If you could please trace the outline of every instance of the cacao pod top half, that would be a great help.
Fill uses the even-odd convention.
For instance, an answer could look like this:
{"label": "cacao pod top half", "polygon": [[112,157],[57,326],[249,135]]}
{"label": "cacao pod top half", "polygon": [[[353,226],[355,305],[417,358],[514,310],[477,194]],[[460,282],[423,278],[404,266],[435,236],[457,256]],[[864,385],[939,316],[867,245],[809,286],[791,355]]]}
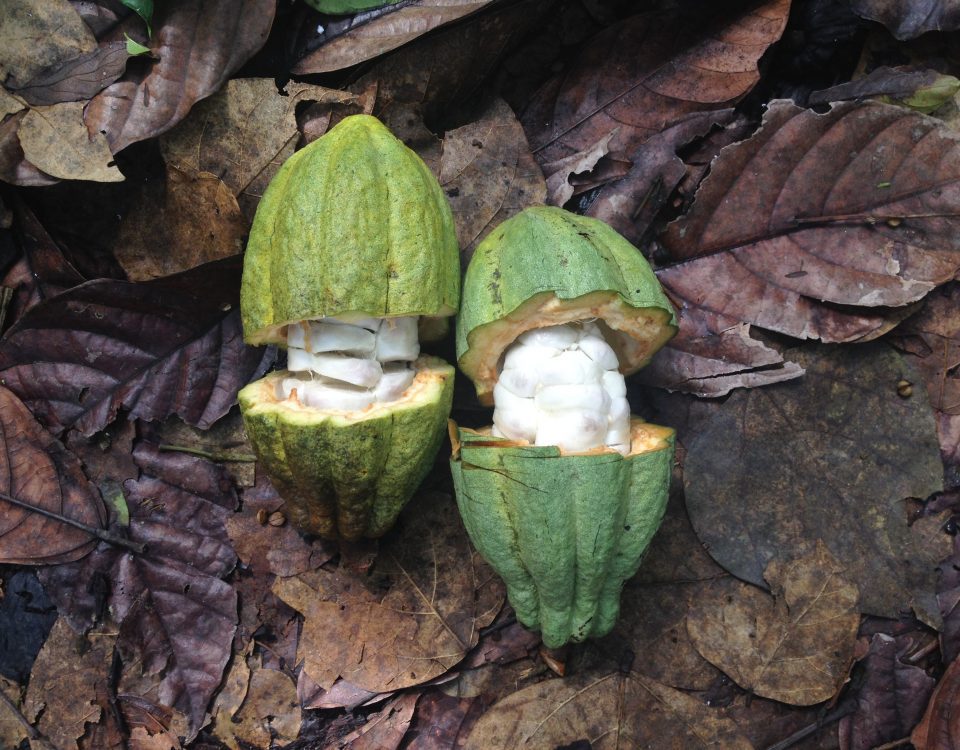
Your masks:
{"label": "cacao pod top half", "polygon": [[246,341],[252,344],[285,343],[285,325],[299,321],[324,317],[450,316],[457,312],[460,288],[459,256],[453,216],[439,184],[422,160],[373,116],[355,115],[344,119],[330,131],[288,159],[271,182],[258,207],[247,246],[241,292],[243,327]]}
{"label": "cacao pod top half", "polygon": [[525,330],[595,318],[618,355],[621,371],[627,375],[640,369],[678,331],[675,314],[654,273],[640,251],[603,222],[553,207],[541,206],[525,209],[490,233],[476,249],[464,279],[465,294],[457,327],[457,355],[461,369],[474,381],[480,401],[489,405],[504,351]]}

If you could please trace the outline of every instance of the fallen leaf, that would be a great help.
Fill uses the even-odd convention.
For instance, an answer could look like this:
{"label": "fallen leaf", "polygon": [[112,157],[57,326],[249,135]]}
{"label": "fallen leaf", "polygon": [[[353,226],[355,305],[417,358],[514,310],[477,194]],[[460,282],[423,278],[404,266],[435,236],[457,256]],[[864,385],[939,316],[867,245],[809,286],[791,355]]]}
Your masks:
{"label": "fallen leaf", "polygon": [[403,740],[411,721],[420,693],[408,693],[399,696],[387,703],[381,711],[369,717],[366,723],[350,734],[344,737],[334,746],[340,748],[350,748],[350,750],[396,750]]}
{"label": "fallen leaf", "polygon": [[700,187],[690,213],[670,225],[662,240],[677,263],[659,270],[658,276],[676,305],[689,315],[713,314],[725,321],[745,322],[799,338],[818,338],[827,342],[855,341],[877,336],[893,326],[886,310],[916,301],[960,270],[960,217],[954,209],[960,184],[960,140],[937,121],[895,106],[872,103],[837,104],[826,115],[799,109],[787,101],[770,104],[761,129],[751,139],[723,150]]}
{"label": "fallen leaf", "polygon": [[124,176],[114,164],[112,154],[106,141],[100,133],[89,134],[83,122],[85,102],[65,102],[58,104],[31,108],[24,116],[17,131],[17,136],[26,159],[37,168],[54,177],[63,179],[86,180],[102,182],[116,182],[124,180]]}
{"label": "fallen leaf", "polygon": [[494,99],[473,123],[445,133],[438,178],[446,194],[456,220],[462,265],[465,269],[476,245],[496,226],[528,206],[542,204],[546,196],[546,187],[541,173],[529,150],[523,130],[509,106],[501,99]]}
{"label": "fallen leaf", "polygon": [[85,636],[76,634],[69,626],[64,618],[60,618],[54,625],[35,662],[24,704],[24,714],[36,722],[37,729],[60,750],[77,747],[76,740],[85,734],[87,723],[96,723],[100,717],[101,709],[96,700],[98,683],[106,683],[113,654],[115,635],[104,632],[93,632]]}
{"label": "fallen leaf", "polygon": [[955,659],[948,667],[934,691],[921,721],[914,729],[909,737],[916,750],[948,750],[960,744],[960,660]]}
{"label": "fallen leaf", "polygon": [[950,552],[949,537],[937,531],[940,521],[933,517],[908,525],[904,497],[925,497],[940,487],[941,466],[932,415],[921,394],[905,400],[897,394],[897,382],[910,370],[893,350],[877,343],[852,347],[807,347],[789,353],[807,371],[803,379],[755,390],[734,392],[724,404],[701,404],[703,419],[679,434],[687,449],[684,468],[687,508],[695,530],[715,561],[739,578],[764,587],[764,570],[771,559],[803,557],[819,537],[843,567],[846,577],[860,589],[862,612],[897,618],[901,609],[911,605],[923,621],[934,625],[940,620],[934,598],[937,563]]}
{"label": "fallen leaf", "polygon": [[[299,649],[306,673],[324,689],[329,689],[339,677],[371,692],[385,692],[424,683],[442,674],[460,661],[479,639],[479,629],[490,623],[502,605],[504,595],[502,584],[470,546],[452,499],[446,494],[429,493],[414,499],[406,508],[393,535],[383,542],[373,573],[365,582],[342,568],[334,572],[324,570],[278,580],[273,588],[279,597],[304,614],[305,620]],[[376,588],[378,579],[385,588]]]}
{"label": "fallen leaf", "polygon": [[123,718],[130,729],[130,740],[128,750],[180,750],[181,746],[177,733],[183,724],[183,717],[174,710],[137,696],[121,693],[117,698],[117,703]]}
{"label": "fallen leaf", "polygon": [[558,747],[579,747],[578,741],[598,750],[620,747],[669,748],[706,748],[721,747],[731,750],[752,750],[752,746],[738,731],[734,723],[718,716],[716,712],[694,697],[638,675],[615,672],[601,675],[585,674],[574,678],[549,680],[521,690],[498,702],[483,715],[472,731],[466,746],[467,750],[532,749],[553,750]]}
{"label": "fallen leaf", "polygon": [[[239,673],[236,682],[246,681],[241,695],[236,692],[230,705],[222,706],[216,716],[215,735],[233,750],[240,750],[240,741],[246,746],[269,747],[275,743],[289,743],[296,739],[301,725],[300,709],[295,685],[289,676],[281,672],[256,665],[252,671],[247,668],[246,661],[242,654],[237,654],[233,668],[227,678],[228,686],[235,670]],[[242,673],[246,669],[246,680],[242,680]]]}
{"label": "fallen leaf", "polygon": [[880,23],[887,27],[896,38],[902,40],[911,39],[930,31],[948,31],[960,28],[960,3],[954,0],[861,0],[853,0],[852,5],[853,10],[863,17]]}
{"label": "fallen leaf", "polygon": [[452,748],[462,748],[471,729],[484,710],[485,706],[483,699],[451,697],[438,691],[428,691],[420,697],[406,737],[406,750],[448,750]]}
{"label": "fallen leaf", "polygon": [[168,130],[185,117],[195,102],[212,94],[264,44],[274,18],[277,0],[254,0],[237,5],[229,0],[172,0],[157,4],[151,52],[157,59],[146,72],[130,72],[93,98],[86,108],[85,117],[88,130],[105,135],[112,151],[116,153],[132,143],[156,136]]}
{"label": "fallen leaf", "polygon": [[207,428],[234,405],[238,389],[265,371],[273,359],[270,350],[252,349],[242,343],[238,304],[240,264],[236,257],[199,267],[185,273],[140,284],[109,280],[90,281],[34,308],[9,331],[0,346],[0,379],[27,401],[33,412],[55,431],[71,426],[87,436],[105,427],[123,406],[133,416],[152,421],[176,414],[190,424]]}
{"label": "fallen leaf", "polygon": [[144,182],[137,186],[141,193],[131,209],[123,218],[113,245],[114,254],[132,282],[146,281],[184,271],[206,263],[227,258],[243,252],[249,226],[233,194],[221,180],[207,172],[189,173],[168,165],[164,179]]}
{"label": "fallen leaf", "polygon": [[324,689],[309,676],[306,671],[301,670],[298,679],[297,690],[300,704],[303,709],[316,709],[345,708],[352,711],[361,706],[373,704],[390,696],[393,692],[379,693],[366,690],[342,679],[337,679],[329,689]]}
{"label": "fallen leaf", "polygon": [[845,581],[843,568],[819,541],[812,553],[795,560],[771,560],[764,574],[774,593],[772,597],[756,587],[730,579],[714,587],[693,603],[686,624],[694,645],[706,659],[720,668],[742,687],[758,695],[794,705],[812,705],[829,699],[840,691],[852,658],[859,622],[857,587]]}
{"label": "fallen leaf", "polygon": [[688,11],[642,13],[610,27],[590,40],[570,70],[548,82],[534,97],[521,118],[538,161],[545,165],[586,149],[617,129],[609,144],[609,151],[630,153],[645,140],[694,112],[725,109],[745,95],[759,80],[757,62],[766,49],[780,37],[785,26],[790,6],[789,0],[773,0],[733,18],[711,14],[698,23],[692,23]]}
{"label": "fallen leaf", "polygon": [[[880,66],[864,76],[851,81],[833,86],[828,89],[813,92],[807,99],[808,107],[871,97],[883,97],[909,106],[913,103],[919,103],[915,97],[919,91],[927,91],[927,95],[923,97],[924,101],[942,101],[956,93],[957,79],[944,75],[933,69],[917,69],[910,67],[896,67]],[[928,104],[922,111],[927,112],[934,108]]]}
{"label": "fallen leaf", "polygon": [[299,60],[292,70],[297,75],[327,72],[342,69],[376,57],[407,43],[431,30],[457,20],[477,11],[489,4],[492,0],[414,0],[398,8],[390,8],[383,12],[362,13],[349,19],[329,22],[318,38],[319,48]]}
{"label": "fallen leaf", "polygon": [[21,101],[10,95],[0,86],[0,109],[4,114],[0,116],[0,179],[11,184],[27,186],[40,186],[57,184],[58,179],[46,174],[33,165],[26,159],[17,134],[20,126],[28,111]]}
{"label": "fallen leaf", "polygon": [[70,2],[66,0],[5,0],[3,12],[4,22],[0,29],[0,83],[14,89],[25,85],[44,71],[58,68],[76,57],[93,51],[97,45],[91,30],[84,23]]}
{"label": "fallen leaf", "polygon": [[[5,705],[0,712],[0,746],[5,747],[16,748],[28,736],[24,725]],[[21,704],[21,687],[16,683],[10,681],[0,675],[0,690],[13,705],[19,708]]]}
{"label": "fallen leaf", "polygon": [[[0,490],[16,499],[42,510],[58,514],[94,530],[99,530],[106,525],[106,512],[100,499],[85,477],[79,462],[62,444],[38,425],[29,411],[9,389],[0,387],[0,431],[3,437],[0,453]],[[90,552],[98,542],[92,533],[0,499],[0,562],[11,564],[55,564],[77,560]]]}
{"label": "fallen leaf", "polygon": [[899,640],[884,633],[877,633],[871,638],[868,652],[862,662],[864,677],[857,694],[858,710],[842,720],[840,725],[841,747],[845,750],[855,750],[880,746],[907,736],[920,720],[937,681],[922,668],[903,660]]}
{"label": "fallen leaf", "polygon": [[[516,621],[512,608],[506,606],[491,625],[487,627],[476,646],[462,665],[463,668],[473,668],[489,664],[506,664],[530,656],[540,645],[539,633],[529,630]],[[507,624],[507,618],[513,621]]]}
{"label": "fallen leaf", "polygon": [[204,172],[216,174],[245,207],[245,214],[250,218],[263,191],[284,160],[293,153],[299,134],[295,115],[298,105],[309,101],[333,105],[344,105],[356,102],[358,97],[347,92],[301,83],[288,83],[281,94],[273,78],[246,78],[230,80],[219,92],[195,105],[186,119],[159,140],[167,165],[190,174]]}
{"label": "fallen leaf", "polygon": [[65,102],[88,100],[119,78],[123,73],[129,56],[124,42],[108,42],[34,77],[24,85],[15,89],[16,93],[32,106],[49,105]]}

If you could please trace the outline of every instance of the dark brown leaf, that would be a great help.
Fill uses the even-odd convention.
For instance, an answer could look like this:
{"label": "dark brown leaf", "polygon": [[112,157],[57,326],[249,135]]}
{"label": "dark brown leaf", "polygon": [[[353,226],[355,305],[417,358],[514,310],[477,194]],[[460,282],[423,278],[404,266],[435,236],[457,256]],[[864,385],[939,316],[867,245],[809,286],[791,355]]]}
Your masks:
{"label": "dark brown leaf", "polygon": [[421,695],[407,737],[406,750],[455,750],[463,747],[471,729],[484,710],[484,700],[475,698],[460,698],[449,696],[437,690],[433,690]]}
{"label": "dark brown leaf", "polygon": [[936,688],[928,704],[924,715],[919,725],[913,730],[910,739],[916,750],[950,750],[960,745],[960,660],[955,659],[949,666]]}
{"label": "dark brown leaf", "polygon": [[[896,101],[909,102],[919,90],[941,87],[945,98],[955,93],[955,86],[949,82],[949,77],[931,69],[917,69],[909,67],[892,67],[882,66],[873,70],[867,75],[849,82],[840,84],[824,90],[813,92],[807,99],[807,104],[811,106],[827,104],[855,99],[862,99],[870,97],[888,97]],[[952,93],[949,88],[954,88]]]}
{"label": "dark brown leaf", "polygon": [[940,488],[941,468],[932,415],[921,394],[905,400],[897,394],[897,382],[910,370],[893,350],[876,343],[854,347],[798,349],[789,353],[807,372],[802,379],[761,389],[735,392],[724,404],[700,405],[705,417],[680,436],[687,448],[684,468],[687,508],[697,533],[717,562],[741,579],[764,587],[763,571],[771,559],[803,556],[819,537],[845,570],[845,576],[860,589],[862,611],[895,618],[902,608],[912,606],[922,620],[934,624],[940,620],[934,598],[937,563],[950,552],[950,544],[936,517],[922,518],[909,527],[903,498],[923,497]]}
{"label": "dark brown leaf", "polygon": [[242,343],[238,304],[240,264],[235,258],[206,265],[171,277],[140,284],[108,280],[91,281],[35,307],[12,328],[0,346],[0,376],[50,428],[59,431],[71,425],[87,436],[105,427],[123,406],[134,416],[152,421],[176,414],[189,423],[205,428],[225,414],[235,401],[237,390],[266,369],[272,360],[268,350],[251,349]]}
{"label": "dark brown leaf", "polygon": [[655,750],[681,747],[691,749],[720,747],[731,750],[751,750],[752,746],[738,731],[734,723],[717,715],[716,711],[694,697],[638,675],[615,672],[601,675],[585,674],[574,678],[549,680],[519,691],[502,700],[487,711],[473,729],[466,746],[469,750],[554,750],[558,747],[590,747],[599,750],[611,750],[618,747],[641,747]]}
{"label": "dark brown leaf", "polygon": [[319,40],[321,46],[300,60],[292,70],[297,74],[320,73],[342,69],[378,56],[409,42],[427,32],[475,12],[489,4],[492,0],[412,0],[412,2],[386,12],[362,13],[349,19],[328,23]]}
{"label": "dark brown leaf", "polygon": [[[0,714],[0,746],[14,748],[20,746],[21,741],[27,738],[26,728],[18,716],[4,707]],[[21,701],[21,687],[16,683],[8,680],[0,674],[0,690],[13,705],[19,708]]]}
{"label": "dark brown leaf", "polygon": [[616,130],[608,145],[609,151],[631,153],[646,139],[697,111],[725,109],[745,95],[759,80],[757,62],[767,47],[781,37],[790,7],[789,0],[774,0],[735,18],[716,12],[692,23],[688,13],[645,13],[611,26],[589,42],[572,69],[547,84],[536,95],[523,116],[523,124],[539,162],[544,165],[585,150]]}
{"label": "dark brown leaf", "polygon": [[410,724],[420,693],[406,693],[395,698],[388,702],[381,711],[369,717],[366,723],[350,734],[342,738],[335,747],[353,750],[397,750]]}
{"label": "dark brown leaf", "polygon": [[546,186],[539,168],[531,155],[523,130],[509,106],[501,99],[494,99],[474,122],[445,134],[438,178],[448,198],[456,221],[462,264],[465,269],[476,245],[496,226],[528,206],[543,204],[546,196]]}
{"label": "dark brown leaf", "polygon": [[764,574],[775,595],[771,597],[759,589],[732,579],[714,587],[694,603],[686,619],[687,628],[697,650],[741,686],[755,694],[794,705],[813,705],[829,699],[838,692],[847,675],[859,624],[857,587],[845,581],[843,569],[819,541],[812,553],[794,561],[772,559]]}
{"label": "dark brown leaf", "polygon": [[242,654],[237,654],[224,682],[225,686],[218,695],[214,710],[214,735],[232,750],[240,750],[242,741],[245,747],[267,748],[276,743],[288,743],[296,739],[301,725],[301,714],[294,683],[287,674],[271,669],[265,669],[253,659],[253,668],[247,665],[248,659]]}
{"label": "dark brown leaf", "polygon": [[111,84],[123,74],[128,58],[125,41],[106,42],[88,53],[80,55],[37,76],[14,91],[28,103],[35,106],[74,101],[86,101]]}
{"label": "dark brown leaf", "polygon": [[91,132],[105,134],[112,151],[116,153],[132,143],[161,134],[185,117],[195,102],[212,94],[263,45],[274,18],[276,0],[252,0],[238,5],[230,0],[172,0],[157,4],[151,52],[158,60],[145,71],[131,72],[96,96],[85,109],[86,124]]}
{"label": "dark brown leaf", "polygon": [[895,37],[902,40],[914,38],[930,31],[948,31],[960,28],[960,3],[955,0],[853,0],[852,5],[855,12],[865,18],[879,22],[888,28]]}
{"label": "dark brown leaf", "polygon": [[11,184],[30,186],[54,185],[58,180],[44,173],[26,159],[17,134],[21,124],[29,111],[21,101],[8,94],[4,89],[0,88],[0,179]]}
{"label": "dark brown leaf", "polygon": [[[47,432],[36,423],[27,408],[7,388],[0,388],[0,444],[0,491],[29,504],[96,529],[106,525],[106,512],[100,499],[85,477],[78,460]],[[19,564],[46,564],[63,563],[81,558],[95,547],[97,540],[89,533],[60,521],[14,505],[0,498],[0,562]]]}

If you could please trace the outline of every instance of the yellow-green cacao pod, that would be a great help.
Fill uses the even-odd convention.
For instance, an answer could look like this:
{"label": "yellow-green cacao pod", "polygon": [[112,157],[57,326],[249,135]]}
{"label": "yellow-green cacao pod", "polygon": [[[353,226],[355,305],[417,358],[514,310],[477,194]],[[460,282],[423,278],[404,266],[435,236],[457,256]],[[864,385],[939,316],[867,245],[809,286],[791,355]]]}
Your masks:
{"label": "yellow-green cacao pod", "polygon": [[[257,209],[244,261],[241,308],[245,339],[252,344],[287,344],[289,334],[349,323],[359,327],[374,319],[388,319],[379,329],[419,315],[420,323],[453,315],[459,304],[459,254],[451,211],[437,181],[420,158],[371,116],[346,117],[325,135],[292,156],[278,171]],[[442,360],[421,355],[412,365],[411,382],[380,402],[375,383],[340,383],[335,375],[297,366],[298,373],[279,371],[245,387],[238,396],[245,426],[259,459],[285,501],[287,516],[305,532],[349,540],[378,537],[387,532],[430,468],[444,435],[452,400],[454,369]],[[361,362],[380,372],[379,352],[327,351],[301,335],[297,361]],[[322,409],[303,393],[315,386],[325,389]],[[357,393],[370,397],[360,408]],[[374,332],[354,331],[373,341]]]}
{"label": "yellow-green cacao pod", "polygon": [[636,572],[643,555],[664,514],[671,475],[674,441],[673,430],[633,420],[631,453],[625,456],[607,450],[565,456],[554,446],[526,445],[461,428],[457,429],[451,465],[458,504],[466,528],[476,548],[504,580],[519,622],[541,632],[544,644],[552,648],[609,633],[617,620],[623,583]]}

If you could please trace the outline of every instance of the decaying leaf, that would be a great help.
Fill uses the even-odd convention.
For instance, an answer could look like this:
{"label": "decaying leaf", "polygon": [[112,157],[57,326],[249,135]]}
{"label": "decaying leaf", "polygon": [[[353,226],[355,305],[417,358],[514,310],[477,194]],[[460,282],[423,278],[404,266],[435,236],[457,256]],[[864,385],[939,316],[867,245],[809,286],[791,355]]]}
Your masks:
{"label": "decaying leaf", "polygon": [[[504,601],[502,583],[471,548],[452,499],[446,494],[431,493],[414,498],[401,517],[399,531],[382,544],[371,580],[365,581],[342,568],[277,580],[274,589],[278,596],[306,616],[299,649],[305,672],[324,689],[329,689],[339,677],[372,692],[386,692],[426,682],[451,669],[477,643],[480,629],[492,621]],[[386,590],[371,588],[379,578]]]}
{"label": "decaying leaf", "polygon": [[431,690],[420,696],[406,739],[406,750],[447,750],[451,748],[462,748],[470,731],[484,709],[484,700],[476,698],[462,698],[449,696],[437,690]]}
{"label": "decaying leaf", "polygon": [[463,267],[467,264],[474,248],[492,229],[527,206],[543,204],[546,196],[546,187],[541,173],[529,150],[523,130],[509,106],[502,99],[495,99],[476,121],[445,134],[438,178],[447,196],[457,223],[457,231]]}
{"label": "decaying leaf", "polygon": [[[0,701],[0,746],[7,747],[18,747],[21,741],[27,738],[26,729],[22,721]],[[8,680],[0,674],[0,690],[13,705],[19,708],[21,701],[21,687],[16,683]]]}
{"label": "decaying leaf", "polygon": [[960,680],[960,660],[955,659],[949,666],[934,691],[921,721],[912,732],[909,738],[916,750],[947,750],[958,745],[960,741]]}
{"label": "decaying leaf", "polygon": [[189,423],[205,428],[225,414],[235,401],[238,389],[267,368],[273,358],[269,351],[246,347],[242,342],[238,300],[241,265],[235,257],[176,275],[140,284],[109,280],[91,281],[35,307],[10,330],[0,346],[0,378],[26,401],[34,413],[55,431],[72,425],[87,436],[105,427],[123,406],[134,416],[152,421],[176,414]]}
{"label": "decaying leaf", "polygon": [[942,74],[932,69],[917,69],[909,67],[894,67],[880,66],[861,78],[812,93],[806,101],[809,106],[828,104],[846,100],[880,97],[902,103],[923,112],[928,113],[954,95],[960,82],[956,78]]}
{"label": "decaying leaf", "polygon": [[164,179],[150,181],[137,185],[141,193],[121,222],[113,246],[115,256],[131,281],[145,281],[166,276],[242,253],[249,227],[233,194],[221,180],[207,172],[189,173],[168,165]]}
{"label": "decaying leaf", "polygon": [[797,560],[771,560],[764,574],[774,593],[773,597],[753,586],[728,579],[694,602],[686,621],[688,631],[697,650],[744,688],[758,695],[795,705],[812,705],[829,699],[839,691],[851,660],[859,623],[857,587],[845,581],[843,569],[820,542],[811,553]]}
{"label": "decaying leaf", "polygon": [[940,488],[941,466],[932,415],[921,392],[906,400],[897,394],[897,382],[910,372],[902,358],[886,346],[871,344],[854,347],[808,348],[789,352],[806,371],[805,378],[760,389],[734,392],[724,404],[701,405],[705,416],[688,437],[680,433],[687,449],[684,468],[687,508],[697,534],[720,565],[741,579],[764,587],[764,570],[771,559],[797,558],[809,553],[818,537],[842,565],[847,579],[859,587],[863,612],[895,618],[904,607],[912,606],[922,620],[935,625],[940,620],[934,597],[937,563],[950,552],[950,538],[937,530],[941,522],[936,517],[924,518],[909,526],[904,497],[925,497]]}
{"label": "decaying leaf", "polygon": [[[9,389],[0,387],[0,433],[2,437],[0,453],[0,491],[40,509],[54,513],[94,529],[102,529],[106,524],[106,512],[99,497],[88,482],[76,457],[37,424],[28,410]],[[96,546],[97,539],[88,532],[31,510],[16,506],[0,497],[0,562],[18,564],[51,564],[68,562],[83,557]]]}
{"label": "decaying leaf", "polygon": [[32,108],[24,116],[17,131],[17,136],[26,159],[37,168],[56,178],[110,182],[124,181],[123,175],[113,162],[113,157],[106,141],[100,133],[89,134],[83,122],[84,102],[66,102],[57,104]]}
{"label": "decaying leaf", "polygon": [[887,27],[894,36],[902,40],[911,39],[929,31],[948,31],[960,28],[960,4],[955,0],[853,0],[852,5],[855,12],[868,19],[877,21]]}
{"label": "decaying leaf", "polygon": [[320,73],[342,69],[375,57],[401,46],[433,29],[455,21],[479,10],[489,4],[491,0],[413,0],[401,7],[380,13],[363,13],[341,22],[328,23],[319,40],[320,47],[300,60],[292,71],[297,74]]}
{"label": "decaying leaf", "polygon": [[183,119],[195,102],[210,95],[263,45],[274,18],[276,0],[253,0],[238,5],[230,0],[171,0],[157,5],[151,51],[157,59],[146,73],[129,73],[96,96],[86,108],[85,117],[89,130],[105,135],[112,151],[116,153],[132,143],[161,134]]}
{"label": "decaying leaf", "polygon": [[336,747],[352,750],[396,750],[400,747],[411,721],[419,697],[419,693],[406,693],[388,702],[381,711],[369,717],[366,723],[350,734],[342,738]]}
{"label": "decaying leaf", "polygon": [[288,743],[296,739],[301,725],[300,709],[294,682],[285,673],[257,665],[251,671],[243,654],[237,654],[225,681],[225,687],[218,697],[216,706],[215,735],[233,750],[240,750],[241,740],[247,746],[267,748],[274,743]]}
{"label": "decaying leaf", "polygon": [[669,748],[723,748],[731,750],[752,750],[752,745],[738,732],[736,725],[694,697],[638,675],[615,672],[601,675],[587,674],[574,678],[549,680],[521,690],[500,701],[487,711],[473,729],[466,746],[469,750],[534,749],[553,750],[558,747],[579,747],[581,742],[597,750],[606,750],[620,747]]}
{"label": "decaying leaf", "polygon": [[108,42],[97,47],[90,52],[83,54],[32,79],[25,85],[16,89],[16,93],[31,105],[50,105],[64,102],[88,100],[123,74],[129,56],[124,42]]}

